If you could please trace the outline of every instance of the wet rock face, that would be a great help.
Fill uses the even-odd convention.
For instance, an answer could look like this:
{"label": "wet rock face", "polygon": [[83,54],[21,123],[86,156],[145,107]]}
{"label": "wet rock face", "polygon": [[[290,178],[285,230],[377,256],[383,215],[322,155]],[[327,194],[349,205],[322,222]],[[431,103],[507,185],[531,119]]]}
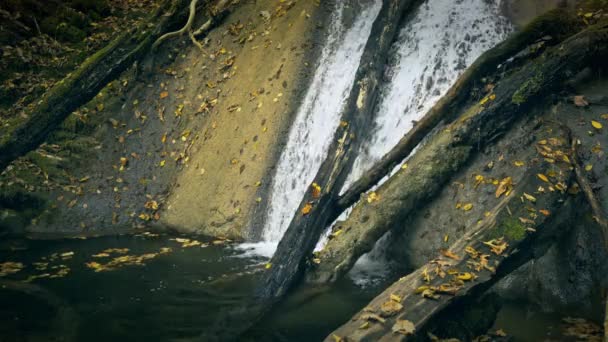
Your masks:
{"label": "wet rock face", "polygon": [[[576,203],[571,211],[560,213],[560,230],[568,230],[567,234],[557,241],[550,241],[547,245],[538,247],[538,258],[527,263],[497,284],[493,289],[504,298],[515,300],[529,300],[546,311],[568,312],[572,314],[599,320],[603,317],[602,290],[608,283],[608,265],[605,261],[608,255],[604,247],[600,228],[593,220],[590,207],[580,195],[574,199]],[[574,104],[571,97],[555,107],[547,118],[551,120],[559,120],[572,129],[573,135],[580,140],[579,153],[592,185],[604,209],[608,208],[608,193],[606,181],[607,168],[604,147],[608,145],[608,138],[605,132],[592,127],[591,120],[606,123],[601,118],[608,110],[608,102],[605,95],[608,88],[608,82],[587,71],[576,77],[576,81],[572,85],[574,94],[582,95],[589,104],[585,106],[578,106]]]}
{"label": "wet rock face", "polygon": [[[561,224],[559,229],[570,229],[571,231],[558,241],[549,246],[545,254],[540,257],[525,264],[515,272],[506,277],[494,287],[493,292],[497,293],[503,298],[510,300],[524,300],[529,301],[546,311],[566,312],[572,315],[596,319],[603,318],[602,294],[600,290],[607,283],[608,265],[604,262],[608,256],[604,250],[601,242],[602,238],[597,226],[587,217],[579,217],[578,221],[569,220]],[[577,207],[590,210],[587,205],[583,204]]]}
{"label": "wet rock face", "polygon": [[503,12],[517,28],[521,28],[527,24],[536,17],[552,9],[559,7],[571,7],[576,5],[580,1],[576,0],[537,0],[533,1],[525,0],[505,0],[502,5],[503,7]]}

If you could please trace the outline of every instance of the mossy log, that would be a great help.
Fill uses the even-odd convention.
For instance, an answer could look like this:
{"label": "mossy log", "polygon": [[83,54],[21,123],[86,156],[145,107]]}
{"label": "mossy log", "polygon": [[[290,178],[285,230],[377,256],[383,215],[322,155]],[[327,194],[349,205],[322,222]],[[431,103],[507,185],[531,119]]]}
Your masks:
{"label": "mossy log", "polygon": [[581,29],[582,21],[576,17],[574,12],[564,9],[555,9],[534,20],[525,28],[497,46],[481,55],[464,73],[450,89],[425,115],[412,129],[401,138],[399,142],[370,169],[349,187],[337,201],[337,209],[331,222],[337,218],[340,214],[358,201],[361,195],[377,184],[408,156],[419,143],[442,121],[451,121],[458,110],[468,99],[470,93],[483,77],[493,73],[498,65],[519,53],[523,51],[520,59],[528,58],[532,55],[539,55],[546,47],[557,44]]}
{"label": "mossy log", "polygon": [[[273,266],[265,276],[257,294],[262,300],[282,297],[303,269],[303,264],[306,258],[313,250],[323,229],[329,224],[329,220],[335,211],[336,200],[350,170],[363,133],[369,125],[372,112],[376,103],[377,90],[388,53],[398,31],[398,26],[405,12],[418,1],[412,0],[384,0],[382,8],[372,27],[370,37],[364,49],[360,64],[356,74],[354,86],[350,93],[344,110],[341,116],[341,121],[346,123],[337,129],[327,154],[313,182],[321,186],[322,190],[317,199],[309,190],[304,197],[276,251],[271,262]],[[302,209],[307,206],[312,206],[311,211],[303,216]]]}
{"label": "mossy log", "polygon": [[128,29],[105,47],[88,58],[79,68],[52,87],[28,112],[28,118],[21,124],[10,131],[0,133],[0,172],[6,168],[12,161],[28,152],[37,148],[72,112],[92,99],[100,90],[117,77],[137,60],[146,54],[155,40],[165,32],[171,29],[182,20],[186,13],[183,9],[187,6],[188,1],[182,0],[165,0],[150,18],[134,29]]}
{"label": "mossy log", "polygon": [[462,168],[473,154],[474,150],[484,147],[506,132],[512,123],[548,94],[560,89],[566,80],[588,66],[600,61],[608,56],[608,24],[604,22],[589,28],[569,38],[559,45],[548,49],[537,58],[505,75],[488,95],[480,101],[468,106],[456,121],[452,122],[434,136],[414,154],[408,163],[409,167],[396,173],[375,192],[379,200],[370,202],[360,201],[354,208],[348,219],[341,223],[342,231],[339,238],[331,239],[319,255],[320,263],[310,268],[305,277],[309,282],[322,283],[334,281],[347,272],[361,255],[370,251],[380,237],[430,200],[438,193],[454,173]]}
{"label": "mossy log", "polygon": [[[528,169],[511,193],[503,198],[484,219],[468,229],[466,233],[453,243],[449,249],[413,272],[394,283],[373,300],[350,320],[328,336],[326,340],[334,341],[338,338],[348,341],[381,341],[404,340],[418,336],[424,337],[428,331],[445,338],[455,336],[442,336],[441,323],[433,320],[436,315],[451,305],[475,298],[504,276],[508,274],[531,258],[534,249],[530,247],[540,239],[551,238],[566,231],[555,224],[553,219],[563,206],[573,204],[564,200],[568,195],[566,191],[548,191],[539,195],[532,201],[521,195],[536,192],[539,186],[548,185],[537,177],[537,173],[548,173],[543,169],[547,166],[542,163]],[[556,183],[568,184],[574,177],[569,165],[564,164],[560,173],[552,181]],[[551,213],[547,215],[538,213],[542,209]],[[570,146],[564,143],[566,149]]]}

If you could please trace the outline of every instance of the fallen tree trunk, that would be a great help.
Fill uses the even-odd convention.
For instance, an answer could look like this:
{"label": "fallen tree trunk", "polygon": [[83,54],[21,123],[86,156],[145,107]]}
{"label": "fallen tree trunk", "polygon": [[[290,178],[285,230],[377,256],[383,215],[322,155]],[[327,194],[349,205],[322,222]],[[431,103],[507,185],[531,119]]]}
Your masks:
{"label": "fallen tree trunk", "polygon": [[334,281],[347,272],[361,255],[370,251],[377,240],[398,223],[404,220],[423,204],[433,198],[454,173],[465,165],[475,150],[491,142],[503,133],[516,119],[530,108],[544,95],[556,90],[571,76],[608,54],[608,25],[605,21],[575,35],[563,42],[560,46],[549,49],[539,57],[504,77],[490,94],[464,111],[457,120],[438,133],[412,157],[407,169],[401,170],[380,187],[369,201],[361,201],[354,208],[349,218],[342,224],[340,237],[331,239],[318,256],[320,263],[310,268],[306,277],[308,281],[318,283]]}
{"label": "fallen tree trunk", "polygon": [[313,182],[321,187],[320,193],[308,192],[304,197],[273,257],[271,262],[273,266],[265,276],[258,291],[259,299],[277,299],[283,296],[303,269],[304,260],[313,250],[323,230],[328,224],[335,211],[334,205],[343,184],[350,170],[363,133],[371,121],[371,115],[375,105],[378,86],[389,50],[396,35],[398,26],[404,12],[414,4],[415,0],[384,0],[382,9],[372,27],[370,38],[365,47],[355,79],[355,85],[351,91],[341,119],[345,124],[341,125],[336,132],[326,158],[322,164]]}
{"label": "fallen tree trunk", "polygon": [[[443,120],[448,121],[452,120],[460,107],[467,101],[471,92],[480,79],[488,74],[492,74],[500,64],[532,44],[534,44],[525,56],[520,56],[527,58],[531,55],[538,55],[548,46],[558,44],[566,38],[580,30],[580,22],[572,11],[561,9],[556,9],[538,18],[532,22],[522,31],[481,55],[464,73],[450,89],[425,115],[410,131],[405,134],[395,146],[346,190],[337,201],[337,208],[333,218],[329,220],[333,222],[340,214],[358,201],[361,195],[377,184],[411,153],[416,146]],[[551,38],[543,41],[543,37]]]}
{"label": "fallen tree trunk", "polygon": [[138,27],[122,34],[111,42],[105,47],[90,57],[76,70],[54,86],[36,103],[28,114],[28,119],[10,132],[3,132],[0,136],[0,172],[6,168],[13,160],[37,148],[72,112],[92,99],[100,90],[117,77],[137,60],[146,54],[156,39],[183,19],[184,13],[183,9],[189,4],[186,0],[167,0],[162,2],[160,7],[151,18]]}
{"label": "fallen tree trunk", "polygon": [[[450,305],[474,298],[531,258],[534,254],[531,246],[541,239],[554,237],[565,232],[552,218],[563,206],[566,190],[540,193],[536,189],[548,184],[536,177],[538,173],[548,173],[546,169],[555,166],[546,162],[528,169],[511,194],[504,197],[480,223],[476,224],[450,246],[449,250],[396,282],[374,299],[360,312],[330,335],[326,340],[371,341],[403,340],[415,336],[424,336],[428,332],[447,338],[456,336],[441,336],[451,332],[441,332],[441,322],[434,322],[433,318]],[[573,177],[568,163],[562,163],[558,177],[551,180],[553,184],[568,184]],[[536,194],[534,200],[523,194]],[[569,145],[565,142],[562,147],[568,149]],[[551,213],[546,215],[540,212]]]}

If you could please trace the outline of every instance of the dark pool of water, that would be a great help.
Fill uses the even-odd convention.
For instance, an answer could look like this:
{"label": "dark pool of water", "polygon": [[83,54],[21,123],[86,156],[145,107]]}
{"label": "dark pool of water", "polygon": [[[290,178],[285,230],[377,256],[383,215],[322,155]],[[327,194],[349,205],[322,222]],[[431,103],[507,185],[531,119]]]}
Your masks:
{"label": "dark pool of water", "polygon": [[[0,247],[0,264],[7,261],[20,262],[25,266],[21,271],[0,278],[0,341],[177,341],[200,340],[200,336],[212,336],[218,328],[218,317],[235,308],[241,307],[252,298],[256,282],[267,260],[260,257],[242,257],[242,252],[226,245],[217,245],[184,247],[169,236],[146,237],[117,236],[80,240],[36,241],[21,241],[6,243]],[[347,279],[326,290],[299,289],[253,327],[246,339],[260,341],[314,341],[321,340],[360,309],[386,285],[387,280],[362,290]],[[500,313],[494,329],[502,328],[517,341],[563,340],[559,331],[560,317],[536,313],[519,304],[507,304]],[[134,256],[149,255],[142,265],[127,265],[108,271],[97,272],[86,264],[94,261],[102,265],[113,258],[125,255]],[[110,248],[129,248],[126,254],[113,253],[110,257],[98,258],[92,256]],[[47,273],[52,275],[64,272],[65,276],[54,278],[44,277],[25,282],[28,278]],[[48,262],[45,270],[35,270],[36,262]],[[225,329],[238,329],[239,322],[231,322]]]}
{"label": "dark pool of water", "polygon": [[[0,341],[46,341],[50,340],[103,341],[145,341],[188,340],[198,338],[204,333],[214,329],[217,317],[227,310],[241,306],[251,298],[255,283],[267,260],[259,257],[239,258],[242,253],[233,248],[221,245],[183,247],[168,236],[150,237],[117,236],[83,240],[29,241],[8,244],[13,250],[0,250],[0,263],[10,261],[23,263],[25,267],[19,272],[0,278],[5,283],[0,288]],[[253,328],[255,339],[273,340],[308,341],[321,339],[337,326],[342,323],[374,296],[376,290],[359,288],[346,281],[329,291],[298,291]],[[96,272],[85,264],[92,262],[104,263],[122,255],[138,256],[165,251],[144,261],[144,265],[128,265],[109,271]],[[128,254],[113,253],[108,259],[91,257],[109,248],[129,248]],[[68,267],[68,272],[64,277],[35,279],[28,283],[22,282],[30,277],[46,273],[54,274]],[[46,269],[40,272],[32,265],[37,262],[48,262]],[[49,261],[51,255],[56,255],[55,260]],[[62,253],[69,253],[64,259]]]}

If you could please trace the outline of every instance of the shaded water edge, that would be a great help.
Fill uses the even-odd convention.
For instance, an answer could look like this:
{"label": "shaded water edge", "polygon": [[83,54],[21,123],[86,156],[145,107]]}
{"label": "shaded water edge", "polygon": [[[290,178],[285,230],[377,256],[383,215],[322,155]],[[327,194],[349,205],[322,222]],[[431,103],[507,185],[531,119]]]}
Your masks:
{"label": "shaded water edge", "polygon": [[[0,260],[4,265],[7,261],[23,263],[22,269],[0,278],[0,297],[3,304],[0,309],[0,340],[5,341],[135,341],[152,340],[163,341],[200,340],[205,332],[215,330],[216,318],[224,312],[240,307],[251,299],[251,290],[268,259],[257,257],[246,257],[227,242],[219,240],[204,241],[184,236],[159,235],[148,233],[131,236],[111,236],[81,240],[66,240],[44,241],[23,240],[6,242],[0,252]],[[277,306],[267,317],[238,339],[262,341],[310,341],[321,340],[379,293],[385,285],[396,277],[392,274],[381,283],[366,287],[359,287],[346,278],[330,288],[296,288],[286,301]],[[505,302],[490,332],[501,329],[516,341],[535,341],[541,338],[565,340],[564,328],[573,326],[563,323],[561,315],[543,313],[527,303]],[[114,269],[97,271],[92,262],[108,265],[111,260],[143,257],[153,255],[139,264],[124,263]],[[461,309],[460,316],[473,315],[486,307],[471,305]]]}

